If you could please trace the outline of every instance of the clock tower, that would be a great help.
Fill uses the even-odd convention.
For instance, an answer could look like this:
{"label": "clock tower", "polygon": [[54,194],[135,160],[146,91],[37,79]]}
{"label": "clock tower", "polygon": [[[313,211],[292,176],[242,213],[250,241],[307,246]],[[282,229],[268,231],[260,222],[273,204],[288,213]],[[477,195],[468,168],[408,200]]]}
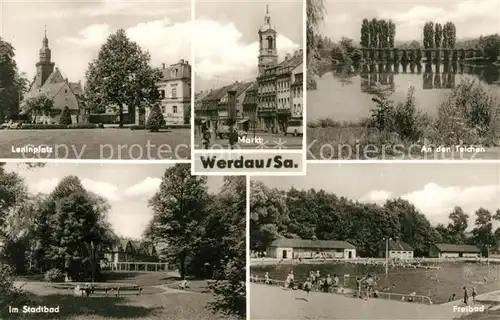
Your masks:
{"label": "clock tower", "polygon": [[264,24],[260,28],[258,33],[259,37],[259,44],[258,67],[259,71],[258,75],[261,76],[266,68],[275,65],[278,61],[278,57],[276,45],[277,32],[276,32],[275,27],[271,22],[271,18],[269,14],[269,8],[266,4],[266,14],[264,18]]}

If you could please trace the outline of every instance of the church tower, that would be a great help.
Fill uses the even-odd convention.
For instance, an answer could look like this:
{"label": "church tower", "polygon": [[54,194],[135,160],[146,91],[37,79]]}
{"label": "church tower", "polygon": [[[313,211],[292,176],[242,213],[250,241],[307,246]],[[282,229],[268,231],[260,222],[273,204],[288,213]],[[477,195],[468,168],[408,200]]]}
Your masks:
{"label": "church tower", "polygon": [[277,64],[278,60],[278,55],[276,45],[277,32],[276,31],[274,25],[271,24],[271,18],[269,14],[269,9],[266,4],[266,14],[264,18],[264,24],[260,28],[258,33],[259,37],[259,51],[258,60],[259,76],[261,76],[266,68],[271,66]]}
{"label": "church tower", "polygon": [[55,65],[51,60],[51,51],[49,47],[49,42],[47,36],[47,31],[45,27],[45,34],[42,43],[42,47],[39,51],[39,60],[36,64],[36,68],[37,70],[35,84],[37,87],[41,87],[45,82],[50,75],[54,70]]}

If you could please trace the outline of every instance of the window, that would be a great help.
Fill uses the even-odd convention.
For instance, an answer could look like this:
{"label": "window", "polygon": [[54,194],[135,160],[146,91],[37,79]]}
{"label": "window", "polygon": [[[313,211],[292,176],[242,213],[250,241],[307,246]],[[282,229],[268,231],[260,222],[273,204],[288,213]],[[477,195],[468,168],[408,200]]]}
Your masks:
{"label": "window", "polygon": [[160,90],[160,95],[161,99],[165,99],[165,90]]}
{"label": "window", "polygon": [[65,92],[66,95],[68,92],[68,90],[66,88],[64,92]]}
{"label": "window", "polygon": [[177,106],[173,106],[173,113],[176,114],[177,112]]}
{"label": "window", "polygon": [[267,45],[268,49],[274,49],[274,42],[272,37],[270,35],[267,39]]}
{"label": "window", "polygon": [[172,88],[172,98],[177,98],[177,93],[176,88]]}
{"label": "window", "polygon": [[165,113],[165,106],[161,106],[162,115],[163,114]]}

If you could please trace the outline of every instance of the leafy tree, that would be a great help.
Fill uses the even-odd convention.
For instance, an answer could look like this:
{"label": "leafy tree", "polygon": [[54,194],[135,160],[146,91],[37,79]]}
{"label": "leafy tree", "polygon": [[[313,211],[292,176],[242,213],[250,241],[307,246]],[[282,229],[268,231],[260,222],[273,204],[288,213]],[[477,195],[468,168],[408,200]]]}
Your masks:
{"label": "leafy tree", "polygon": [[307,89],[312,90],[316,89],[316,83],[313,76],[318,73],[317,63],[320,58],[317,48],[317,44],[318,40],[321,36],[319,32],[319,28],[324,19],[325,12],[326,12],[323,0],[307,0],[306,11],[307,18],[306,29],[306,40],[307,52],[306,50],[307,58]]}
{"label": "leafy tree", "polygon": [[152,132],[158,132],[159,130],[160,129],[166,125],[166,123],[160,107],[157,103],[151,109],[151,111],[149,117],[147,121],[147,129]]}
{"label": "leafy tree", "polygon": [[396,27],[393,21],[389,19],[388,24],[388,33],[389,31],[388,38],[388,47],[390,48],[394,48],[395,42],[396,31]]}
{"label": "leafy tree", "polygon": [[128,108],[129,115],[135,115],[135,110],[143,103],[147,105],[153,105],[160,97],[156,84],[161,78],[161,72],[157,69],[150,67],[150,56],[148,52],[143,52],[137,43],[130,41],[123,29],[119,29],[116,33],[109,36],[105,44],[103,44],[97,58],[90,64],[86,73],[86,81],[85,100],[94,108],[101,106],[101,110],[107,106],[111,106],[118,109],[120,127],[123,127],[124,117],[124,108]]}
{"label": "leafy tree", "polygon": [[370,23],[370,40],[371,48],[378,48],[379,46],[379,36],[380,32],[379,23],[377,19],[375,18],[373,18]]}
{"label": "leafy tree", "polygon": [[216,296],[216,300],[210,303],[211,309],[229,316],[236,316],[242,319],[246,319],[246,200],[246,177],[242,176],[234,176],[230,177],[224,177],[224,184],[220,193],[215,197],[213,205],[211,209],[217,213],[219,226],[223,226],[224,232],[211,233],[207,233],[207,237],[212,239],[212,243],[222,255],[219,268],[215,268],[216,274],[216,281],[210,285],[210,288]]}
{"label": "leafy tree", "polygon": [[16,107],[16,102],[18,102],[18,98],[16,84],[17,65],[14,59],[15,53],[14,47],[10,43],[5,41],[0,36],[0,122],[4,121],[5,117],[11,116]]}
{"label": "leafy tree", "polygon": [[434,23],[432,22],[427,22],[426,24],[425,22],[423,33],[423,44],[425,49],[435,48],[434,47]]}
{"label": "leafy tree", "polygon": [[31,114],[35,121],[37,116],[50,116],[53,114],[54,108],[53,100],[47,97],[47,96],[43,94],[29,99],[25,101],[25,107],[27,112]]}
{"label": "leafy tree", "polygon": [[484,253],[488,251],[487,247],[495,246],[497,242],[494,235],[493,230],[493,226],[492,222],[493,220],[493,216],[491,212],[483,208],[479,208],[475,213],[476,217],[475,222],[475,228],[473,228],[472,233],[473,234],[472,239],[474,243],[482,248]]}
{"label": "leafy tree", "polygon": [[382,48],[387,48],[389,45],[389,33],[390,35],[389,25],[388,21],[384,20],[381,20],[378,22],[379,24],[380,33],[379,38],[379,47]]}
{"label": "leafy tree", "polygon": [[434,42],[436,48],[440,48],[442,47],[443,31],[442,25],[440,23],[436,23],[435,25]]}
{"label": "leafy tree", "polygon": [[360,40],[361,47],[366,48],[368,48],[370,44],[370,36],[369,23],[368,19],[363,19],[363,20],[361,28],[361,42]]}
{"label": "leafy tree", "polygon": [[65,106],[60,117],[59,123],[62,125],[70,125],[72,124],[71,113],[68,106]]}
{"label": "leafy tree", "polygon": [[270,189],[259,181],[251,181],[250,208],[250,237],[251,241],[250,246],[251,250],[257,250],[262,251],[266,249],[279,235],[285,231],[289,218],[289,213],[285,197],[276,189]]}
{"label": "leafy tree", "polygon": [[189,164],[176,164],[175,166],[167,169],[162,180],[159,191],[151,198],[149,204],[152,208],[154,214],[149,233],[155,242],[162,242],[168,244],[166,254],[171,262],[178,265],[180,274],[183,280],[186,276],[187,260],[200,244],[203,238],[203,227],[206,216],[206,209],[208,198],[206,182],[206,177],[200,176],[192,176]]}
{"label": "leafy tree", "polygon": [[5,238],[10,231],[10,228],[7,224],[9,218],[14,210],[27,199],[28,196],[27,189],[22,178],[17,173],[11,172],[7,172],[2,164],[0,164],[0,242]]}
{"label": "leafy tree", "polygon": [[450,24],[448,34],[448,46],[450,49],[454,49],[455,48],[456,40],[456,28],[454,23],[450,22]]}
{"label": "leafy tree", "polygon": [[495,62],[500,54],[500,35],[498,34],[492,34],[494,35],[489,35],[482,38],[479,42],[479,47],[483,50],[484,54],[485,57],[492,62]]}

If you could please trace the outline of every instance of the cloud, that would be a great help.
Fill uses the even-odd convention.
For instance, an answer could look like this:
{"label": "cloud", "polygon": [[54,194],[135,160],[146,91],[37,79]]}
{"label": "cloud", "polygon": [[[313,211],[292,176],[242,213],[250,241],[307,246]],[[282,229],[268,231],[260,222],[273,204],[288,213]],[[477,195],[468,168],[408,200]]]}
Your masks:
{"label": "cloud", "polygon": [[[29,11],[19,17],[24,20],[42,19],[45,20],[79,18],[84,17],[91,18],[107,16],[127,16],[132,13],[137,16],[160,16],[180,14],[190,11],[190,4],[188,0],[183,1],[169,2],[156,0],[136,0],[132,1],[114,0],[107,0],[103,1],[83,2],[69,2],[59,1],[50,5],[57,6],[58,10],[49,10],[43,11],[37,10],[33,11]],[[39,2],[46,4],[47,0],[39,0],[30,2]]]}
{"label": "cloud", "polygon": [[326,17],[325,22],[330,23],[342,24],[345,23],[349,22],[354,18],[349,15],[350,14],[343,13],[338,15],[330,17]]}
{"label": "cloud", "polygon": [[111,202],[115,202],[120,200],[121,198],[119,194],[119,190],[117,186],[113,184],[105,182],[98,181],[87,179],[82,179],[82,184],[85,189],[94,193],[106,199]]}
{"label": "cloud", "polygon": [[[88,179],[82,179],[81,182],[84,188],[96,194],[101,196],[109,201],[114,202],[121,200],[118,187],[113,184],[105,182]],[[36,194],[39,193],[50,194],[57,186],[61,180],[58,178],[52,178],[50,179],[43,179],[36,182],[28,185],[29,191]]]}
{"label": "cloud", "polygon": [[[243,35],[236,27],[233,23],[222,23],[215,21],[204,19],[200,19],[195,22],[193,33],[193,42],[195,54],[196,66],[196,71],[197,75],[206,80],[219,78],[230,77],[235,79],[243,79],[255,77],[257,70],[257,58],[259,47],[258,41],[246,44],[243,40]],[[279,34],[276,42],[281,61],[287,53],[291,53],[295,50],[299,49],[300,46],[285,36]]]}
{"label": "cloud", "polygon": [[147,178],[140,182],[128,188],[124,191],[124,195],[128,197],[149,197],[155,194],[158,190],[161,183],[162,179],[156,178],[147,177]]}
{"label": "cloud", "polygon": [[392,12],[390,11],[382,13],[382,17],[393,19],[396,23],[404,25],[422,25],[427,21],[431,21],[443,23],[450,21],[457,23],[462,23],[472,21],[480,21],[486,19],[498,19],[499,9],[497,0],[487,0],[485,1],[465,1],[457,2],[451,10],[428,5],[417,5],[405,12]]}
{"label": "cloud", "polygon": [[[172,24],[168,18],[151,21],[138,24],[125,30],[128,36],[131,40],[136,42],[145,50],[150,52],[153,65],[159,65],[162,63],[166,63],[170,64],[177,63],[180,59],[189,60],[190,54],[190,49],[191,21]],[[80,30],[77,37],[64,38],[59,41],[95,51],[96,53],[102,44],[104,44],[109,35],[116,31],[109,24],[94,24]]]}
{"label": "cloud", "polygon": [[[401,198],[406,200],[413,204],[419,210],[433,223],[446,223],[448,220],[448,216],[455,206],[459,206],[471,216],[479,207],[491,205],[496,207],[494,208],[485,207],[492,210],[500,206],[500,189],[498,185],[489,185],[465,187],[459,187],[455,186],[445,187],[440,186],[434,183],[429,183],[422,189],[407,193],[400,196]],[[359,200],[366,202],[374,202],[382,205],[388,199],[395,197],[386,191],[372,191]]]}

